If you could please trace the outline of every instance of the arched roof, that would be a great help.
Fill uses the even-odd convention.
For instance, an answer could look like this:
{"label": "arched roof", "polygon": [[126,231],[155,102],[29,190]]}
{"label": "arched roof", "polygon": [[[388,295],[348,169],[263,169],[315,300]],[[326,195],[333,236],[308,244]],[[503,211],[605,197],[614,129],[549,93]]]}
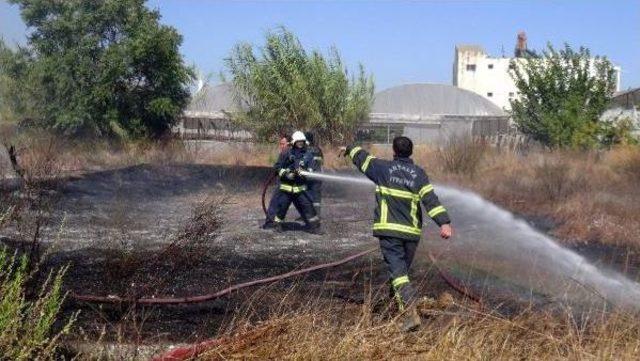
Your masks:
{"label": "arched roof", "polygon": [[386,89],[376,94],[371,113],[401,114],[425,117],[436,115],[466,115],[481,116],[485,115],[498,116],[506,115],[504,111],[487,99],[473,92],[449,85],[420,83],[422,84],[407,84]]}
{"label": "arched roof", "polygon": [[234,93],[234,86],[230,83],[224,83],[214,86],[206,84],[197,92],[192,97],[192,99],[186,111],[197,112],[233,112],[242,108]]}

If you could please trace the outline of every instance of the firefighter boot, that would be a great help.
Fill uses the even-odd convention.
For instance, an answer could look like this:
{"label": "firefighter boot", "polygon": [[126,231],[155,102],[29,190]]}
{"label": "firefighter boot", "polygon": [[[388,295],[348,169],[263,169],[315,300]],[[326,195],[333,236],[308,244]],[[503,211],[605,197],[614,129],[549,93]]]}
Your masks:
{"label": "firefighter boot", "polygon": [[417,311],[415,302],[405,309],[405,311],[400,315],[399,320],[399,326],[402,332],[409,332],[416,331],[420,327],[421,323],[421,319]]}
{"label": "firefighter boot", "polygon": [[321,224],[319,220],[313,222],[309,222],[308,227],[308,232],[312,234],[319,235],[323,235],[324,233],[321,227]]}
{"label": "firefighter boot", "polygon": [[274,229],[276,225],[276,223],[275,222],[271,220],[268,220],[260,227],[265,230]]}

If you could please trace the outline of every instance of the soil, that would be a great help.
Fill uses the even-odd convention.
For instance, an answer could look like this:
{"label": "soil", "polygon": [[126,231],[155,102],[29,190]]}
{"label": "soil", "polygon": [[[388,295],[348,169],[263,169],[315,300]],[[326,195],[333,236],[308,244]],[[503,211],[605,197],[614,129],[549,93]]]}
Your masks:
{"label": "soil", "polygon": [[[70,265],[65,280],[65,289],[76,294],[168,297],[207,294],[241,282],[267,277],[303,267],[336,260],[375,246],[377,242],[370,233],[373,198],[371,191],[342,185],[325,184],[323,204],[323,235],[308,234],[295,220],[297,215],[293,206],[288,217],[288,230],[283,233],[260,229],[264,217],[260,196],[263,184],[271,170],[265,167],[221,166],[185,164],[142,165],[88,174],[67,179],[57,191],[58,200],[49,223],[41,235],[46,249],[43,269]],[[69,315],[80,309],[77,340],[122,340],[145,343],[192,342],[212,337],[234,326],[233,314],[243,313],[255,321],[276,310],[285,296],[302,304],[324,299],[355,308],[364,300],[371,284],[377,303],[387,303],[386,273],[380,253],[376,253],[344,265],[279,282],[260,288],[248,288],[225,297],[201,304],[145,307],[88,304],[68,299],[64,312]],[[207,198],[223,203],[222,226],[196,242],[183,244],[169,254],[161,254],[166,247],[178,238],[190,221],[195,206]],[[422,244],[411,274],[421,294],[436,298],[445,290],[451,291],[428,260]],[[484,290],[485,301],[512,310],[517,304],[509,292],[489,293]],[[3,240],[12,247],[19,246],[10,230]]]}

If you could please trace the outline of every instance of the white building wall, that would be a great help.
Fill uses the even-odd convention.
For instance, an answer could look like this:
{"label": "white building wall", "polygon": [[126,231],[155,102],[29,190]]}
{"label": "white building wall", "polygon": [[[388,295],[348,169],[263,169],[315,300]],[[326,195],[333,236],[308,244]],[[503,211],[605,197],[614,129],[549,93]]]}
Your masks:
{"label": "white building wall", "polygon": [[[502,57],[498,58],[490,57],[486,54],[482,48],[478,46],[461,46],[456,48],[454,63],[453,85],[463,89],[472,91],[486,98],[504,110],[510,110],[510,101],[519,94],[514,82],[509,73],[509,68],[512,58]],[[619,91],[620,85],[620,67],[615,67],[617,80],[616,85],[616,91]],[[517,60],[524,60],[522,57]]]}

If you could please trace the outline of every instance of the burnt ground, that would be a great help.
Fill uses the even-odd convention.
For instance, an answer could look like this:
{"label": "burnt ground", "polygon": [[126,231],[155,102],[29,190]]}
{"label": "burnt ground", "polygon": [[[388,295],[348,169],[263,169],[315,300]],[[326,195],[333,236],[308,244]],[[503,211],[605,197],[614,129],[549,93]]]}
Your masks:
{"label": "burnt ground", "polygon": [[[69,265],[64,287],[72,293],[106,296],[185,296],[211,293],[232,285],[342,258],[375,246],[377,241],[370,234],[373,197],[370,191],[351,187],[325,185],[323,204],[323,236],[306,233],[294,220],[298,216],[293,206],[287,218],[289,231],[282,233],[260,229],[264,217],[260,199],[262,186],[269,173],[269,168],[174,164],[170,165],[142,165],[88,174],[68,179],[57,191],[57,201],[50,221],[41,234],[46,249],[43,269]],[[156,306],[132,308],[124,305],[95,305],[69,300],[64,311],[68,314],[80,309],[79,324],[85,339],[121,339],[148,342],[186,342],[214,336],[233,323],[232,315],[242,309],[257,319],[272,312],[285,296],[300,303],[322,300],[336,301],[355,307],[362,302],[370,284],[381,300],[386,300],[385,272],[379,252],[348,264],[279,282],[262,288],[249,288],[220,299],[196,305]],[[182,233],[192,216],[194,207],[206,198],[222,204],[222,227],[193,244],[186,242],[166,256],[158,255]],[[415,269],[415,278],[425,294],[435,296],[447,288],[423,257],[418,258]],[[5,243],[15,245],[7,236]]]}
{"label": "burnt ground", "polygon": [[[46,249],[43,269],[70,265],[65,280],[65,289],[76,294],[169,297],[208,294],[238,283],[275,275],[303,267],[336,260],[375,246],[377,242],[369,233],[374,198],[370,190],[352,186],[325,184],[323,204],[324,235],[313,235],[305,232],[293,221],[297,216],[293,206],[287,218],[291,230],[281,233],[259,229],[264,217],[260,200],[262,186],[269,173],[270,168],[179,164],[165,165],[142,165],[88,174],[68,179],[56,192],[56,201],[51,220],[41,234]],[[381,255],[377,252],[350,263],[257,288],[248,288],[217,300],[191,305],[132,307],[124,305],[96,305],[69,300],[64,311],[68,315],[80,309],[78,324],[81,331],[73,337],[90,341],[99,339],[149,343],[189,342],[212,337],[234,326],[233,315],[245,315],[249,321],[256,321],[277,310],[284,297],[303,308],[304,303],[324,301],[356,309],[371,289],[382,318],[387,300],[386,277]],[[197,240],[184,240],[168,254],[161,253],[172,242],[179,238],[189,224],[195,207],[206,199],[222,205],[222,226]],[[416,258],[412,276],[422,295],[436,297],[445,290],[451,291],[427,260],[424,241]],[[508,310],[518,305],[506,286],[498,293],[479,284],[465,284],[484,296],[490,305]],[[588,249],[592,259],[608,252]],[[435,226],[427,227],[427,238],[435,238]],[[9,231],[4,243],[15,246],[9,239],[18,238]]]}

